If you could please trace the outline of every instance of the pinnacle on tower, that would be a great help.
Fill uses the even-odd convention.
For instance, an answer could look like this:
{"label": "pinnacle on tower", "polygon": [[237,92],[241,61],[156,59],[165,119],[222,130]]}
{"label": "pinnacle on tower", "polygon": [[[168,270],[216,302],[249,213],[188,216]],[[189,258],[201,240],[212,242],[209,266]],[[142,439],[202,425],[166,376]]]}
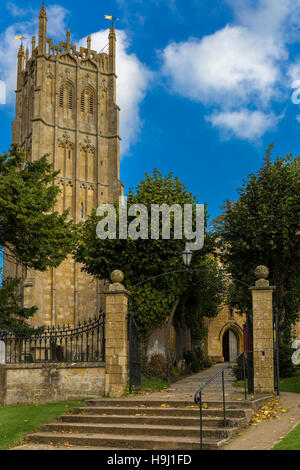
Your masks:
{"label": "pinnacle on tower", "polygon": [[111,73],[115,73],[115,67],[116,47],[116,36],[113,24],[111,24],[109,35],[108,37],[109,41],[109,68]]}
{"label": "pinnacle on tower", "polygon": [[87,47],[90,51],[91,47],[91,38],[90,33],[87,38]]}
{"label": "pinnacle on tower", "polygon": [[110,29],[109,38],[112,34],[115,38],[115,31],[113,23],[112,22]]}
{"label": "pinnacle on tower", "polygon": [[22,79],[22,73],[24,70],[24,59],[25,55],[23,45],[23,43],[21,43],[18,53],[18,57],[17,74],[17,89],[19,89],[21,85]]}
{"label": "pinnacle on tower", "polygon": [[47,18],[46,11],[45,7],[44,2],[43,2],[40,12],[39,18],[41,19],[42,18]]}
{"label": "pinnacle on tower", "polygon": [[18,52],[18,57],[23,57],[25,55],[24,52],[23,44],[22,41]]}
{"label": "pinnacle on tower", "polygon": [[39,17],[39,40],[38,44],[39,48],[39,53],[43,55],[46,51],[46,44],[47,24],[47,18],[46,11],[44,3],[43,2]]}

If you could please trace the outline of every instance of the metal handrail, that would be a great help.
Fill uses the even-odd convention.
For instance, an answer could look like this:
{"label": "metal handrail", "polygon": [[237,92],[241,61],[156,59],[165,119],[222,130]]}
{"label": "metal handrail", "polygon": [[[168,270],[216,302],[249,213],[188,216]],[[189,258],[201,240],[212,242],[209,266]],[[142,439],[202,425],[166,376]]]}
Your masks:
{"label": "metal handrail", "polygon": [[202,409],[202,391],[211,383],[222,373],[222,385],[223,407],[223,423],[225,428],[227,426],[226,413],[225,389],[224,380],[224,371],[229,368],[232,368],[233,363],[240,357],[243,356],[243,370],[244,388],[245,400],[247,400],[246,374],[245,361],[245,353],[248,353],[252,351],[243,351],[234,358],[234,359],[227,364],[210,379],[201,387],[197,390],[194,396],[194,402],[199,405],[200,415],[200,451],[203,447],[203,425],[202,420],[203,422]]}

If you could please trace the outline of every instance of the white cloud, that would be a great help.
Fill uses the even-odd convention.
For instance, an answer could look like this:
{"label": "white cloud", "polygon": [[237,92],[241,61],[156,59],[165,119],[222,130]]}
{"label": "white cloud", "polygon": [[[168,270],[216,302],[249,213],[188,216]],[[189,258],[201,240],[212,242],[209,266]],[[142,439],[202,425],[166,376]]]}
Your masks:
{"label": "white cloud", "polygon": [[[242,139],[251,140],[276,126],[278,120],[273,113],[272,108],[273,103],[290,93],[286,70],[289,65],[288,43],[293,41],[294,27],[300,14],[300,0],[234,0],[226,0],[234,10],[234,18],[232,23],[217,31],[201,38],[190,38],[184,42],[172,42],[161,52],[162,64],[162,71],[172,92],[214,108],[214,112],[208,119],[213,126],[229,132]],[[290,78],[300,72],[300,62],[292,67],[289,72]]]}
{"label": "white cloud", "polygon": [[256,98],[265,102],[269,100],[274,94],[274,83],[280,78],[280,72],[275,61],[285,55],[273,43],[265,44],[246,29],[238,26],[226,26],[226,27],[200,40],[192,38],[186,42],[169,44],[163,51],[163,73],[170,78],[173,91],[189,98],[206,103],[213,102],[221,102],[227,105],[232,105],[236,103],[244,103]]}
{"label": "white cloud", "polygon": [[[121,144],[121,156],[128,154],[130,147],[136,140],[142,124],[139,111],[140,105],[144,98],[153,74],[144,64],[142,64],[134,53],[128,53],[129,39],[125,32],[120,30],[116,30],[117,43],[116,44],[116,73],[118,77],[117,82],[117,103],[121,109],[120,114],[120,135],[122,139]],[[92,48],[99,51],[107,44],[108,38],[109,30],[101,30],[91,35],[92,43]],[[83,38],[79,44],[86,46],[86,38]]]}
{"label": "white cloud", "polygon": [[64,40],[66,36],[66,28],[67,30],[66,18],[69,13],[69,11],[65,8],[63,6],[55,4],[47,7],[47,16],[48,20],[47,25],[47,33],[48,37],[58,38],[60,40]]}
{"label": "white cloud", "polygon": [[288,69],[287,73],[290,80],[290,84],[294,89],[293,85],[293,82],[298,81],[300,80],[300,59],[298,59],[298,60],[291,64]]}
{"label": "white cloud", "polygon": [[242,139],[255,142],[264,135],[267,131],[272,129],[276,126],[278,119],[273,113],[267,114],[260,111],[251,111],[247,109],[243,109],[238,111],[213,113],[212,115],[206,117],[207,121],[211,122],[212,126],[221,129],[225,138],[230,138],[233,134]]}

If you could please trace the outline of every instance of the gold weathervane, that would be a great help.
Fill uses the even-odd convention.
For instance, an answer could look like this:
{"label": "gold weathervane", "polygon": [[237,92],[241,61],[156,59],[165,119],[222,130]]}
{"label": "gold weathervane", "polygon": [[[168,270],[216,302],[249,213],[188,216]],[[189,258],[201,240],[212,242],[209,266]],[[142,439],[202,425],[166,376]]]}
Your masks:
{"label": "gold weathervane", "polygon": [[22,41],[24,40],[28,40],[29,38],[27,36],[19,35],[14,35],[14,39]]}
{"label": "gold weathervane", "polygon": [[109,15],[104,15],[104,18],[113,21],[111,22],[118,21],[119,21],[119,18]]}

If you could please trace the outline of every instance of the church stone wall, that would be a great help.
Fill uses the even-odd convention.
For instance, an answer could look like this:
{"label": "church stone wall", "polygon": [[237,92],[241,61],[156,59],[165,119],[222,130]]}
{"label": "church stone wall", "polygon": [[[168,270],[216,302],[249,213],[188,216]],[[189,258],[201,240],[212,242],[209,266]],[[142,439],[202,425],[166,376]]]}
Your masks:
{"label": "church stone wall", "polygon": [[232,329],[237,336],[238,346],[238,353],[243,350],[243,337],[242,333],[243,329],[243,325],[245,322],[245,315],[241,316],[231,311],[227,306],[223,306],[220,311],[217,317],[213,318],[206,318],[207,336],[205,343],[205,354],[214,362],[224,362],[223,349],[223,335],[228,329]]}

